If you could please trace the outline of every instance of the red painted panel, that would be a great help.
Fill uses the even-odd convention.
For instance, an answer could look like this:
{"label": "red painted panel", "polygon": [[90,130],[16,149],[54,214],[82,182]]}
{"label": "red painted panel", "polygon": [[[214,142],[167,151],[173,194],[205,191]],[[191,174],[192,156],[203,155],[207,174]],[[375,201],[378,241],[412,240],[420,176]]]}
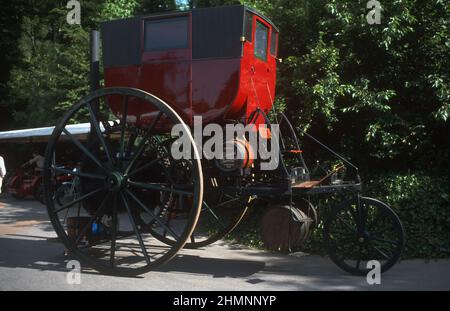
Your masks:
{"label": "red painted panel", "polygon": [[[124,86],[138,88],[148,92],[162,99],[173,107],[189,125],[194,115],[202,115],[204,123],[213,122],[221,122],[230,106],[243,107],[245,100],[235,100],[238,93],[240,77],[240,59],[231,59],[209,60],[155,62],[137,66],[118,68],[110,68],[105,70],[105,82],[107,87],[118,86]],[[135,116],[142,115],[138,119],[150,111],[141,103],[133,103],[130,107],[129,114]],[[113,110],[119,114],[120,110],[120,98],[109,100]],[[192,98],[190,91],[190,69],[192,65]]]}
{"label": "red painted panel", "polygon": [[239,88],[240,74],[240,58],[236,59],[216,59],[194,60],[192,66],[192,83],[193,87],[192,102],[193,115],[201,115],[205,124],[213,121],[218,123],[222,123],[228,109],[233,105],[243,105],[244,103],[236,100]]}
{"label": "red painted panel", "polygon": [[[105,87],[131,87],[141,89],[158,97],[167,103],[176,110],[185,121],[190,122],[191,114],[189,87],[189,83],[188,79],[190,68],[190,62],[171,62],[147,64],[140,66],[134,66],[118,68],[110,68],[105,70]],[[147,123],[151,122],[152,118],[155,114],[149,107],[147,103],[140,102],[134,99],[130,99],[129,112],[130,117],[129,122]],[[111,107],[115,114],[119,116],[121,111],[121,98],[117,97],[112,97],[108,99]]]}

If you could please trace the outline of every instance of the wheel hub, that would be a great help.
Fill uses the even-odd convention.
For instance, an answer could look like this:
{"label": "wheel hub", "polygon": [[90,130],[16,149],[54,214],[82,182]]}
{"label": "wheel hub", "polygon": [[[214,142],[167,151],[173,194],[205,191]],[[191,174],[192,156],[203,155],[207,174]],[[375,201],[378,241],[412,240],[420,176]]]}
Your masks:
{"label": "wheel hub", "polygon": [[107,177],[106,182],[109,190],[112,191],[120,191],[127,183],[127,179],[121,173],[117,172],[113,172]]}
{"label": "wheel hub", "polygon": [[369,233],[366,231],[364,231],[358,238],[358,242],[363,243],[370,239]]}

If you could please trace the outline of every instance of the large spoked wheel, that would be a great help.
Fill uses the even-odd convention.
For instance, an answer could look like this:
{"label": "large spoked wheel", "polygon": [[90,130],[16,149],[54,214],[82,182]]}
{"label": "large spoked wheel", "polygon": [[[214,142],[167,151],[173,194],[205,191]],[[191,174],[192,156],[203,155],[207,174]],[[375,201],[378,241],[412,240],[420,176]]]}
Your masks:
{"label": "large spoked wheel", "polygon": [[[189,249],[193,249],[207,246],[225,237],[237,227],[244,217],[249,207],[250,197],[242,197],[235,193],[226,193],[218,187],[216,178],[205,178],[205,193],[202,204],[201,213],[195,229],[184,247]],[[169,201],[161,205],[165,206],[165,210],[160,213],[161,220],[165,223],[182,223],[186,221],[183,215],[184,205],[189,205],[191,198],[185,196],[176,200]],[[168,245],[172,245],[176,242],[173,237],[161,226],[154,221],[144,224],[144,225],[155,238]],[[150,218],[141,214],[141,219]]]}
{"label": "large spoked wheel", "polygon": [[[172,108],[157,97],[140,90],[128,88],[105,88],[92,93],[73,106],[64,116],[55,128],[47,146],[45,161],[44,182],[45,198],[49,216],[56,233],[69,251],[89,266],[101,272],[125,275],[135,275],[147,272],[174,257],[191,236],[199,216],[203,199],[203,182],[200,158],[189,128]],[[189,204],[184,206],[186,221],[181,224],[166,224],[159,218],[161,197],[190,197]],[[77,180],[77,194],[68,202],[56,202],[57,180],[58,175],[71,175]],[[169,246],[159,241],[143,228],[138,217],[143,212],[173,237],[174,243]],[[192,156],[182,159],[174,158],[170,148],[164,153],[160,152],[161,146],[169,147],[176,143],[178,137],[171,137],[169,133],[176,124],[181,130],[178,135],[183,137]],[[91,129],[90,135],[81,134],[75,124],[87,122]],[[175,176],[181,169],[173,169],[180,162],[189,169],[179,176]],[[73,158],[80,159],[79,163],[73,163]]]}
{"label": "large spoked wheel", "polygon": [[371,267],[367,269],[367,262],[374,260],[379,261],[381,268],[381,273],[389,270],[400,258],[404,245],[404,229],[397,215],[389,206],[375,199],[364,197],[358,197],[354,200],[345,202],[337,208],[332,211],[324,226],[324,242],[329,256],[333,262],[343,270],[355,275],[367,275]]}

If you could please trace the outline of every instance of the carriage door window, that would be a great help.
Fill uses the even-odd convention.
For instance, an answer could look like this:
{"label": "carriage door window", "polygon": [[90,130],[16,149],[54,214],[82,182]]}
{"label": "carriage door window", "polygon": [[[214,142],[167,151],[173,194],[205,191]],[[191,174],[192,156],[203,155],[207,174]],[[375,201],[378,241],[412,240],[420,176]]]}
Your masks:
{"label": "carriage door window", "polygon": [[267,60],[268,35],[268,31],[269,31],[268,27],[263,24],[259,21],[256,22],[255,41],[255,56],[265,61]]}
{"label": "carriage door window", "polygon": [[160,51],[176,49],[184,49],[188,48],[188,28],[189,22],[188,17],[179,17],[175,18],[170,18],[158,20],[150,20],[145,22],[145,51]]}
{"label": "carriage door window", "polygon": [[278,48],[277,49],[278,41],[278,34],[275,29],[272,29],[271,36],[271,42],[270,51],[271,55],[275,57],[277,56],[277,52]]}

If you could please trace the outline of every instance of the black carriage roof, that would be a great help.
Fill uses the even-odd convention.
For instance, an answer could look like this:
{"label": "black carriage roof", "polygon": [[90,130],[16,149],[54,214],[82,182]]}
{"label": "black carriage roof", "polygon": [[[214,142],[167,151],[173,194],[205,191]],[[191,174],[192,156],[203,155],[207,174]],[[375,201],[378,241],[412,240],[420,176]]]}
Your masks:
{"label": "black carriage roof", "polygon": [[103,48],[103,58],[105,68],[112,67],[119,67],[131,65],[138,65],[141,63],[142,41],[141,37],[143,29],[142,24],[143,21],[161,18],[181,16],[192,13],[193,22],[192,29],[192,55],[193,59],[221,58],[237,58],[242,56],[242,42],[235,39],[245,36],[245,13],[249,12],[262,18],[271,25],[278,33],[278,28],[267,18],[253,9],[243,5],[237,5],[235,6],[226,6],[194,9],[185,11],[171,11],[133,17],[129,18],[112,20],[101,23],[101,27]]}
{"label": "black carriage roof", "polygon": [[148,14],[140,17],[145,19],[148,18],[167,17],[185,14],[190,12],[199,11],[206,10],[204,11],[212,10],[216,10],[233,9],[233,8],[245,10],[254,14],[265,20],[268,23],[279,33],[279,28],[268,18],[253,8],[245,5],[232,5],[230,6],[220,6],[212,7],[196,8],[189,10],[176,10],[156,13]]}

